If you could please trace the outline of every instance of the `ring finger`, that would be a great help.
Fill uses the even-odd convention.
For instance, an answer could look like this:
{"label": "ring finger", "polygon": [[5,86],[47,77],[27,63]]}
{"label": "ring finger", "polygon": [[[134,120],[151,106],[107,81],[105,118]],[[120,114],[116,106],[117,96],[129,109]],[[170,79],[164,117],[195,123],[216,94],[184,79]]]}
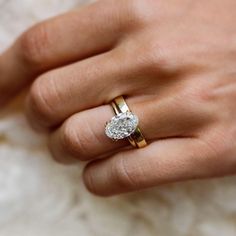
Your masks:
{"label": "ring finger", "polygon": [[[77,160],[87,161],[109,156],[120,151],[124,148],[132,148],[127,140],[115,142],[106,137],[104,130],[104,125],[114,114],[110,105],[102,106],[80,112],[67,119],[61,127],[51,134],[49,145],[54,158],[60,162],[66,163]],[[172,96],[161,99],[157,96],[154,98],[152,97],[143,99],[134,97],[126,99],[128,104],[134,114],[138,115],[140,122],[140,127],[144,134],[144,135],[148,142],[158,139],[174,137],[190,137],[204,121],[204,117],[208,117],[204,112],[194,111],[186,105],[188,104]]]}

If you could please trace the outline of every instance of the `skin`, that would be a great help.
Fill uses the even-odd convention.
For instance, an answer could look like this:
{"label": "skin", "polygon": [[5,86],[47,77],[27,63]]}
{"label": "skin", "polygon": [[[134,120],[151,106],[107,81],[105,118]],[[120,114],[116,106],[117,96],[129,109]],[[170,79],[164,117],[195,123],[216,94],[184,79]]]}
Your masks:
{"label": "skin", "polygon": [[[0,100],[3,105],[24,87],[31,84],[26,101],[26,114],[33,128],[49,132],[49,146],[53,156],[58,162],[67,163],[78,161],[87,161],[83,177],[86,187],[95,194],[105,196],[143,189],[166,183],[193,179],[214,177],[234,174],[236,170],[236,27],[236,0],[198,0],[185,0],[181,1],[175,0],[102,0],[90,5],[67,13],[36,25],[18,38],[13,46],[0,56]],[[133,149],[126,139],[115,143],[104,135],[104,125],[114,114],[108,102],[120,95],[124,95],[129,106],[140,119],[140,127],[149,145],[142,149]]]}

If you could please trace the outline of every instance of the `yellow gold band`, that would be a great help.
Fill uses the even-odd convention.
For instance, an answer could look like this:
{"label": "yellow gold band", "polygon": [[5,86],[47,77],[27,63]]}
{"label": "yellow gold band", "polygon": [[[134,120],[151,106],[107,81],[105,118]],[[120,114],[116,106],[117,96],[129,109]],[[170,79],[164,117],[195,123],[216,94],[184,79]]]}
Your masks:
{"label": "yellow gold band", "polygon": [[[132,146],[133,146],[137,148],[142,148],[148,145],[139,127],[137,127],[133,134],[131,134],[128,138],[128,139]],[[131,111],[128,106],[123,97],[124,96],[122,96],[115,98],[111,103],[111,105],[116,115],[121,114],[119,113],[131,112]]]}

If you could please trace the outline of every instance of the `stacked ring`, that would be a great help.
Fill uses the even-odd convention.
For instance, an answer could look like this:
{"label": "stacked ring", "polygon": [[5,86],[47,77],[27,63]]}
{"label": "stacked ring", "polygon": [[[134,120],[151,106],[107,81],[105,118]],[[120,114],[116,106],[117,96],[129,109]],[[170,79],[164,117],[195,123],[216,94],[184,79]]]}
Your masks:
{"label": "stacked ring", "polygon": [[138,125],[139,121],[138,117],[132,113],[127,104],[123,96],[121,96],[116,98],[111,102],[111,105],[114,111],[115,115],[106,125],[105,132],[108,137],[114,140],[118,140],[122,139],[127,138],[132,146],[136,148],[142,148],[148,145]]}

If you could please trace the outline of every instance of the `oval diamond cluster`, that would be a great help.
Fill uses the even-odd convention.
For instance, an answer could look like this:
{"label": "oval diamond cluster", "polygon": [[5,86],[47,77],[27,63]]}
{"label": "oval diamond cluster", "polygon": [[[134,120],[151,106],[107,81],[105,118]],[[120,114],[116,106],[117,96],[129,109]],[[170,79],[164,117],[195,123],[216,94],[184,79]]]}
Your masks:
{"label": "oval diamond cluster", "polygon": [[125,112],[127,113],[121,113],[113,117],[107,124],[105,130],[106,135],[110,138],[114,140],[118,140],[126,138],[130,136],[136,130],[139,121],[137,116],[130,112]]}

